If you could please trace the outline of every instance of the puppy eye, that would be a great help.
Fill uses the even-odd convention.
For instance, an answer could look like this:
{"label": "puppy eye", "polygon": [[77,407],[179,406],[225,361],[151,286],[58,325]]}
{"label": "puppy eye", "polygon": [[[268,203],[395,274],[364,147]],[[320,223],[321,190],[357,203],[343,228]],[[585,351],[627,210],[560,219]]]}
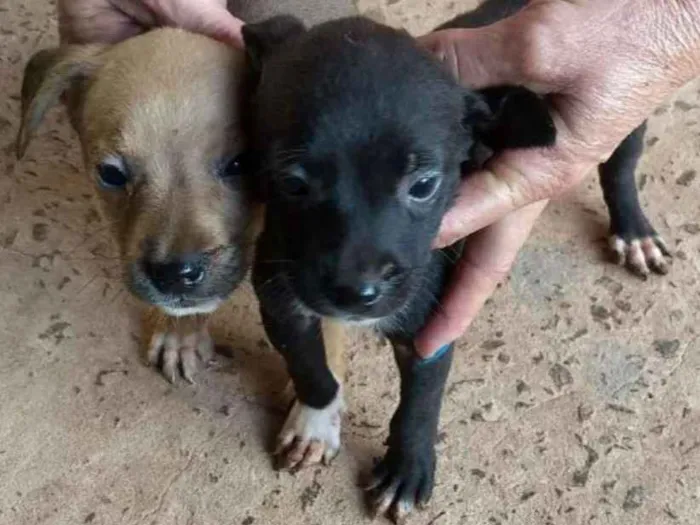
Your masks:
{"label": "puppy eye", "polygon": [[279,189],[286,196],[298,198],[307,196],[310,190],[308,182],[302,174],[298,173],[284,175],[279,181]]}
{"label": "puppy eye", "polygon": [[127,185],[129,178],[123,165],[123,162],[119,159],[111,159],[101,163],[97,166],[98,180],[101,187],[110,190],[122,189]]}
{"label": "puppy eye", "polygon": [[249,162],[246,153],[242,153],[227,162],[221,172],[221,178],[226,179],[239,177],[245,174],[248,169],[248,164]]}
{"label": "puppy eye", "polygon": [[408,192],[409,195],[413,200],[421,202],[428,200],[435,194],[440,184],[440,177],[434,175],[421,177],[413,183]]}

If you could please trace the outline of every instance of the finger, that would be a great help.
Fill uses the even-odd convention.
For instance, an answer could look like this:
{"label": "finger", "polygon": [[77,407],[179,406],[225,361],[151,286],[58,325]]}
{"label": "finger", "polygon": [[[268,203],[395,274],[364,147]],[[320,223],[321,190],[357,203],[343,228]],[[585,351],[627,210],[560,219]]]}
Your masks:
{"label": "finger", "polygon": [[508,273],[519,250],[526,240],[536,220],[548,202],[540,201],[517,210],[498,222],[478,232],[467,239],[463,255],[458,263],[446,294],[442,302],[442,310],[434,315],[416,339],[416,350],[423,359],[429,357],[439,348],[454,341],[463,334],[476,316],[486,300],[490,297],[498,284]]}
{"label": "finger", "polygon": [[547,199],[576,184],[580,180],[579,172],[586,173],[577,166],[571,166],[563,176],[561,167],[564,154],[558,147],[507,151],[499,155],[489,162],[484,169],[469,175],[461,182],[454,204],[443,217],[440,229],[434,244],[436,248],[448,246],[478,230],[504,217],[511,212],[523,206],[543,199]]}
{"label": "finger", "polygon": [[150,0],[151,8],[160,19],[161,25],[180,27],[191,31],[201,33],[238,47],[243,47],[243,41],[241,31],[243,22],[232,15],[226,8],[225,2],[219,2],[214,0],[195,2],[184,0],[171,1],[159,0]]}
{"label": "finger", "polygon": [[418,42],[436,56],[463,83],[473,88],[480,88],[497,85],[522,84],[521,63],[522,52],[513,49],[513,33],[506,31],[508,23],[501,22],[487,27],[470,29],[451,29],[434,32],[419,38]]}
{"label": "finger", "polygon": [[244,46],[242,34],[242,30],[243,22],[233,16],[224,8],[212,8],[212,9],[203,10],[199,22],[191,27],[183,26],[194,31],[200,31],[205,34],[220,41],[242,49]]}
{"label": "finger", "polygon": [[[146,28],[154,26],[156,22],[145,6],[140,6],[140,2],[130,2],[126,0],[60,0],[57,5],[59,25],[59,34],[61,43],[72,44],[101,43],[109,44],[118,42],[143,32]],[[130,5],[133,9],[129,10]]]}

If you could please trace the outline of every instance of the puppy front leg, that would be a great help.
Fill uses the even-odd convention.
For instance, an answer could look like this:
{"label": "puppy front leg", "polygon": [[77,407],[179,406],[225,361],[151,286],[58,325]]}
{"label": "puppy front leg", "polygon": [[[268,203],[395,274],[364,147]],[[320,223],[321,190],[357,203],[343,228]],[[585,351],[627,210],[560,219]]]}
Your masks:
{"label": "puppy front leg", "polygon": [[443,392],[452,362],[452,345],[443,348],[435,356],[428,359],[419,359],[411,342],[393,340],[394,354],[400,371],[401,381],[400,403],[391,421],[387,452],[384,458],[374,469],[371,481],[366,487],[370,492],[370,504],[376,517],[387,512],[395,522],[400,523],[409,515],[416,505],[420,507],[426,505],[432,494],[436,461],[435,449]]}
{"label": "puppy front leg", "polygon": [[[286,469],[297,469],[320,463],[328,464],[337,454],[340,448],[341,415],[344,408],[340,373],[337,381],[329,365],[329,361],[334,370],[341,370],[338,357],[339,343],[331,331],[322,328],[320,319],[299,314],[272,315],[262,306],[261,313],[268,339],[283,356],[296,393],[296,398],[285,423],[278,436],[275,454],[280,458],[279,467]],[[332,352],[327,356],[324,341],[329,336],[328,347]]]}
{"label": "puppy front leg", "polygon": [[145,352],[147,360],[151,365],[159,368],[164,376],[171,382],[175,382],[176,378],[180,375],[190,383],[194,383],[193,378],[200,360],[206,363],[213,357],[213,342],[207,327],[209,316],[200,314],[191,316],[179,317],[169,316],[156,307],[148,307],[143,316],[143,327],[142,332],[146,348]]}

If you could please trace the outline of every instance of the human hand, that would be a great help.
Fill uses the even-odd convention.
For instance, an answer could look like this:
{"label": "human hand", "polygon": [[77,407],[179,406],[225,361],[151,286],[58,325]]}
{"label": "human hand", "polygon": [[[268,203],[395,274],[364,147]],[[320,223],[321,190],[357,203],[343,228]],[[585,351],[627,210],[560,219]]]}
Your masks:
{"label": "human hand", "polygon": [[226,8],[226,0],[58,0],[59,26],[60,42],[81,44],[88,43],[115,43],[153,28],[161,26],[179,27],[206,35],[239,47],[243,46],[241,31],[243,22],[233,16]]}
{"label": "human hand", "polygon": [[696,0],[592,0],[586,1],[532,0],[529,6],[512,17],[485,28],[447,30],[422,37],[421,42],[447,63],[464,84],[477,88],[498,85],[524,85],[547,96],[557,127],[557,144],[551,148],[503,152],[491,160],[483,171],[471,175],[462,183],[454,207],[445,215],[435,246],[446,246],[479,230],[469,238],[451,285],[443,299],[443,311],[435,315],[415,341],[418,352],[424,358],[461,335],[507,272],[547,200],[577,185],[590,171],[608,158],[618,144],[676,89],[700,73],[700,3]]}

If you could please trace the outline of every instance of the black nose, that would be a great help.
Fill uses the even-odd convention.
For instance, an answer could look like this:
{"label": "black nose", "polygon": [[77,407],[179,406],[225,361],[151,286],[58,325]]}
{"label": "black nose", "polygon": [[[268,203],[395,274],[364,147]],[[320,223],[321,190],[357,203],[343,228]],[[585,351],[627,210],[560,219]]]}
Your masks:
{"label": "black nose", "polygon": [[333,294],[333,298],[336,305],[342,308],[350,308],[360,306],[370,306],[374,304],[380,299],[381,295],[380,287],[377,283],[369,282],[358,283],[356,286],[342,286],[336,287]]}
{"label": "black nose", "polygon": [[203,281],[205,274],[204,266],[201,262],[191,261],[178,261],[163,263],[145,262],[145,272],[148,277],[156,288],[163,293],[185,293],[191,290]]}

